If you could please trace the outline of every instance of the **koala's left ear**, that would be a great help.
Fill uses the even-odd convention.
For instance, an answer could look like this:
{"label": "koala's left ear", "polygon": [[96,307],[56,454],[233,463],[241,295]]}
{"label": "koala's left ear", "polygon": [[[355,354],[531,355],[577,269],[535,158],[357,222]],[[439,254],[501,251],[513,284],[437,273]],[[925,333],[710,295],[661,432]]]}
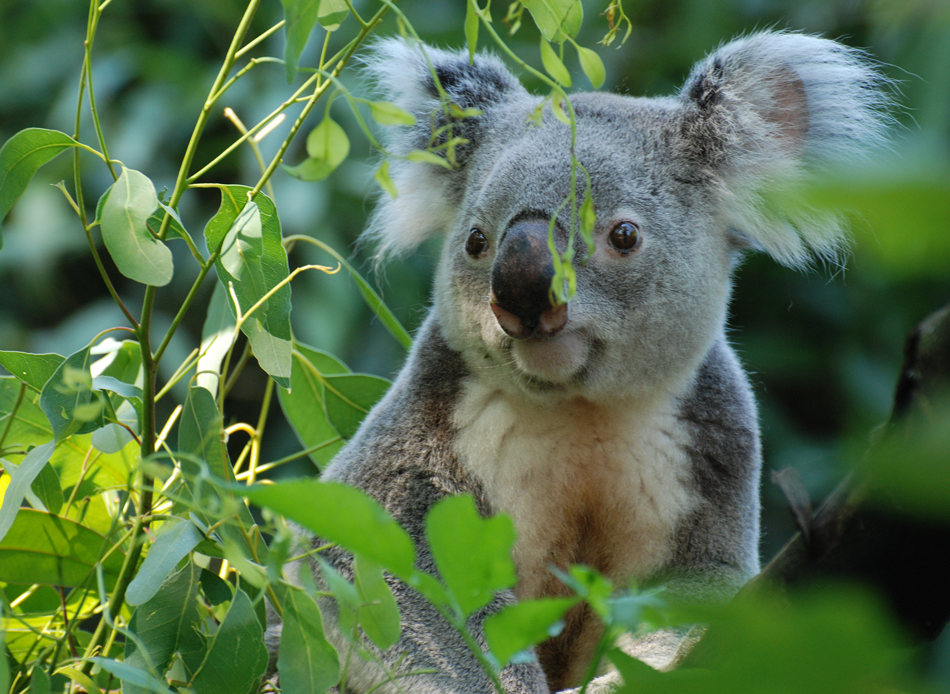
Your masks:
{"label": "koala's left ear", "polygon": [[[378,244],[377,256],[410,252],[426,239],[445,230],[453,223],[467,171],[466,167],[480,144],[493,133],[494,113],[498,106],[528,97],[528,92],[497,57],[480,53],[470,63],[468,51],[449,52],[396,39],[379,42],[367,63],[385,97],[416,117],[416,125],[410,128],[391,128],[384,138],[392,154],[403,155],[447,140],[445,125],[452,124],[451,135],[469,140],[455,147],[456,168],[449,170],[437,165],[395,159],[391,160],[390,173],[398,192],[395,200],[384,194],[381,198],[365,236]],[[462,109],[477,109],[481,115],[456,119],[445,112],[449,102]]]}
{"label": "koala's left ear", "polygon": [[723,203],[728,225],[786,265],[805,266],[813,255],[835,257],[847,238],[837,219],[817,214],[798,214],[792,222],[786,214],[770,213],[760,196],[765,186],[792,182],[815,165],[850,163],[886,141],[886,132],[890,123],[888,81],[864,53],[829,40],[787,32],[762,32],[727,43],[694,67],[680,95],[686,107],[680,126],[681,153],[690,169],[725,189]]}

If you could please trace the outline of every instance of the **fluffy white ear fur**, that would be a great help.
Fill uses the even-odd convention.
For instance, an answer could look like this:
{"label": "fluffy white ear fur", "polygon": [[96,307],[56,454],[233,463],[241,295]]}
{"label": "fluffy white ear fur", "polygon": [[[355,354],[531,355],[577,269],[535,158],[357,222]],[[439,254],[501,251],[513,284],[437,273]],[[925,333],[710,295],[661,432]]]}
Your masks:
{"label": "fluffy white ear fur", "polygon": [[[703,160],[709,174],[723,186],[725,222],[783,264],[799,267],[808,265],[814,256],[835,262],[846,247],[847,232],[837,216],[808,209],[800,205],[783,206],[775,200],[803,180],[804,176],[865,160],[869,152],[887,143],[886,131],[891,124],[889,82],[865,53],[829,40],[790,32],[762,32],[727,43],[695,66],[680,95],[690,105],[683,129],[688,142],[693,142],[690,158]],[[769,195],[777,188],[779,196]]]}
{"label": "fluffy white ear fur", "polygon": [[[365,62],[385,98],[416,116],[417,124],[411,128],[390,129],[387,135],[387,146],[394,154],[403,155],[415,149],[424,149],[428,146],[433,128],[445,123],[444,110],[433,77],[435,73],[448,99],[463,108],[475,107],[482,110],[486,115],[459,122],[460,131],[490,127],[490,110],[492,106],[514,95],[526,95],[524,88],[497,57],[484,53],[476,54],[474,64],[470,64],[468,51],[450,52],[398,39],[388,39],[378,43]],[[438,235],[453,224],[457,209],[459,180],[464,176],[462,170],[450,171],[431,164],[391,159],[390,174],[398,192],[396,199],[383,192],[361,242],[370,243],[375,247],[378,261],[389,255],[406,255],[429,238]]]}

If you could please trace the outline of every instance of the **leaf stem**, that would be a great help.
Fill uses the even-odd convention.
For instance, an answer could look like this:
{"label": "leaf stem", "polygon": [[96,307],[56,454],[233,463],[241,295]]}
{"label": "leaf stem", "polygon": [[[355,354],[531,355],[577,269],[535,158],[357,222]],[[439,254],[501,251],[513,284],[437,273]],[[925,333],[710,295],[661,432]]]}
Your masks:
{"label": "leaf stem", "polygon": [[285,25],[286,20],[281,20],[273,26],[248,43],[235,54],[235,58],[240,58],[250,50],[268,38]]}

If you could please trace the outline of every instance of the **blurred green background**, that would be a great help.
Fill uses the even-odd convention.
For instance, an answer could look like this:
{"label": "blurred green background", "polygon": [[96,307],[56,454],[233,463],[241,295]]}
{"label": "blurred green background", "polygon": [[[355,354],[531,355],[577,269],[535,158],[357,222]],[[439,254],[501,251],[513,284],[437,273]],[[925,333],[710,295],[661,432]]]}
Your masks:
{"label": "blurred green background", "polygon": [[[759,255],[750,255],[737,272],[730,336],[751,375],[760,406],[765,451],[763,559],[771,557],[794,531],[790,516],[768,470],[797,467],[814,501],[823,497],[842,476],[847,442],[863,439],[888,416],[905,336],[922,318],[950,300],[949,228],[920,224],[911,213],[892,223],[887,233],[857,220],[855,248],[846,268],[820,268],[807,274],[788,270]],[[626,0],[624,6],[634,28],[625,45],[598,49],[607,67],[607,89],[635,95],[667,95],[679,88],[694,61],[734,35],[774,26],[816,33],[867,49],[898,83],[899,121],[889,165],[896,171],[947,172],[950,147],[950,4],[940,0]],[[244,6],[235,0],[113,0],[103,15],[93,55],[97,102],[111,156],[150,176],[158,188],[171,187],[192,127]],[[72,177],[70,157],[64,155],[42,170],[5,221],[0,262],[0,349],[71,354],[100,329],[125,324],[98,277],[77,219],[52,183]],[[77,0],[3,0],[0,16],[0,141],[25,127],[38,126],[72,132],[88,7]],[[353,143],[351,158],[326,181],[306,184],[280,171],[272,180],[284,234],[311,234],[329,242],[371,275],[367,252],[353,249],[377,190],[371,178],[376,161],[344,102],[332,108]],[[349,277],[306,273],[293,283],[293,327],[298,340],[339,355],[355,370],[393,377],[404,351],[369,312]],[[425,315],[437,245],[427,245],[409,259],[390,263],[373,281],[408,329],[413,330]],[[261,65],[223,99],[249,127],[290,94],[281,65]],[[462,47],[463,0],[408,0],[399,3],[424,39],[442,46]],[[159,296],[154,328],[164,331],[197,272],[183,243],[173,243],[178,278]],[[226,420],[256,421],[265,376],[249,368],[229,399]],[[176,337],[162,366],[167,377],[198,342],[212,282]],[[259,172],[251,150],[243,147],[220,165],[204,180],[254,184]],[[180,208],[185,225],[196,237],[219,203],[215,190],[187,193]],[[201,167],[238,135],[219,109],[212,117],[195,161]],[[262,461],[284,456],[300,447],[277,407],[273,407]],[[86,204],[88,208],[111,182],[106,168],[84,153]],[[581,44],[593,47],[607,30],[603,3],[587,2]],[[510,45],[531,64],[539,64],[537,33],[528,17]],[[282,18],[280,2],[266,0],[250,36]],[[143,289],[109,269],[123,296],[136,313]],[[291,265],[330,260],[309,248],[296,248]],[[343,81],[359,94],[370,87],[351,69]],[[267,54],[282,56],[283,31],[266,42]],[[281,137],[273,135],[261,143],[265,159],[273,155]],[[304,157],[301,137],[285,158],[291,165]],[[313,39],[300,64],[311,64],[320,41]],[[82,140],[96,142],[86,110]],[[159,420],[174,407],[174,394],[160,403]],[[507,3],[495,1],[494,15],[499,28]],[[577,85],[588,85],[572,60]],[[391,15],[381,33],[397,31]]]}

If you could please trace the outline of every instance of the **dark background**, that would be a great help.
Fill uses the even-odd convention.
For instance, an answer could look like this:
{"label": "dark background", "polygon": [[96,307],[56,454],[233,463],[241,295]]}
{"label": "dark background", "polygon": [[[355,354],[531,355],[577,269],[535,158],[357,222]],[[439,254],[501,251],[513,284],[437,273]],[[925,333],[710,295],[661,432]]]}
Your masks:
{"label": "dark background", "polygon": [[[763,559],[771,557],[793,532],[791,519],[767,470],[796,467],[815,501],[829,491],[874,427],[888,417],[905,336],[917,322],[950,299],[950,272],[940,261],[918,266],[888,260],[871,229],[861,228],[846,268],[819,268],[806,274],[783,268],[761,255],[750,255],[737,272],[729,335],[752,377],[760,408],[765,454]],[[725,40],[757,28],[776,27],[821,34],[868,50],[899,83],[894,158],[903,167],[947,162],[950,137],[950,4],[924,0],[812,0],[627,0],[624,6],[635,27],[622,47],[598,48],[607,68],[607,89],[637,95],[671,95],[683,81],[692,63]],[[103,15],[93,54],[97,102],[111,156],[151,176],[158,189],[171,188],[192,127],[245,5],[233,0],[113,0]],[[124,323],[96,272],[78,221],[53,183],[65,178],[71,188],[71,158],[67,155],[44,167],[4,223],[0,268],[0,349],[70,354],[101,329]],[[26,127],[37,126],[72,132],[88,7],[74,0],[4,1],[0,13],[0,140]],[[307,184],[279,171],[272,180],[284,233],[312,234],[333,245],[371,275],[369,262],[353,248],[376,193],[371,149],[342,100],[331,111],[351,136],[352,155],[328,181]],[[293,327],[298,340],[340,355],[354,370],[393,377],[404,352],[367,309],[349,278],[310,272],[293,282]],[[249,127],[291,93],[280,65],[262,65],[230,91],[214,113],[196,157],[196,171],[238,135],[220,111],[230,105]],[[391,263],[372,281],[411,332],[425,315],[437,245],[428,244],[409,259]],[[441,46],[462,47],[462,0],[409,0],[399,3],[424,39]],[[177,280],[159,295],[155,325],[157,335],[168,325],[197,271],[183,243],[173,243]],[[265,377],[255,367],[246,372],[231,396],[225,420],[256,421]],[[166,378],[199,341],[210,282],[162,362]],[[253,184],[260,174],[250,148],[241,148],[203,180]],[[197,240],[219,201],[215,190],[187,193],[181,204],[182,219]],[[298,443],[275,405],[265,439],[264,462],[298,450]],[[84,153],[86,204],[89,209],[112,180],[99,161]],[[588,3],[580,43],[592,47],[607,29],[601,3]],[[537,32],[526,13],[524,25],[510,45],[529,62],[538,66]],[[109,270],[133,313],[140,307],[142,287]],[[267,0],[250,33],[254,36],[282,17],[280,2]],[[329,260],[310,248],[298,248],[290,264]],[[286,124],[261,143],[265,158],[273,155]],[[267,54],[282,56],[283,31],[264,43]],[[359,94],[367,91],[357,72],[349,70],[343,80]],[[906,230],[908,243],[926,243],[909,217]],[[304,156],[301,137],[285,159],[294,164]],[[312,64],[319,41],[313,38],[300,64]],[[87,109],[81,139],[95,144]],[[500,30],[506,3],[495,0],[495,21]],[[161,403],[160,416],[170,410],[181,387]],[[395,19],[388,17],[382,33],[395,32]],[[575,88],[589,85],[577,70]]]}

